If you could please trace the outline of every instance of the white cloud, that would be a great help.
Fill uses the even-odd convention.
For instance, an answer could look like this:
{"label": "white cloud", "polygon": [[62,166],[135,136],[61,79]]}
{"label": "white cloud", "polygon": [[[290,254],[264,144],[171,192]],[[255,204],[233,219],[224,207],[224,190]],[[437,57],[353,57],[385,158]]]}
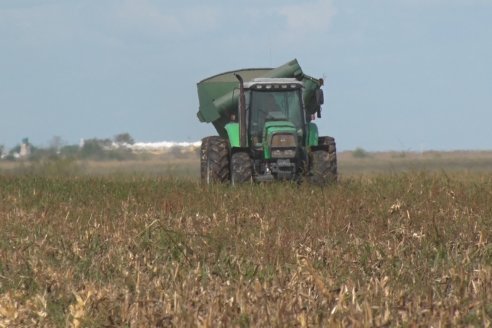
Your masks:
{"label": "white cloud", "polygon": [[289,29],[297,31],[304,31],[309,32],[326,30],[329,26],[332,18],[336,12],[333,4],[331,0],[319,0],[314,2],[304,2],[296,4],[286,5],[282,6],[279,10],[279,14],[286,20],[287,26]]}
{"label": "white cloud", "polygon": [[182,6],[170,8],[170,6],[153,4],[148,0],[126,0],[115,8],[115,14],[121,25],[137,29],[145,33],[152,35],[158,34],[165,37],[181,37],[195,33],[212,30],[218,26],[218,22],[219,10],[209,6],[198,5]]}
{"label": "white cloud", "polygon": [[153,28],[157,28],[160,30],[174,32],[181,32],[181,25],[177,17],[168,13],[162,13],[148,1],[144,0],[125,0],[122,5],[115,8],[116,17],[119,18],[122,23],[143,26]]}
{"label": "white cloud", "polygon": [[[290,59],[295,56],[302,56],[302,52],[308,48],[317,48],[322,38],[330,28],[333,18],[337,13],[333,0],[276,1],[268,2],[256,0],[250,0],[254,3],[242,4],[238,3],[235,8],[228,7],[228,26],[234,27],[234,33],[224,34],[225,41],[220,41],[226,49],[235,49],[242,48],[243,53],[247,53],[254,65],[273,66],[277,61],[281,62]],[[297,42],[302,42],[302,47],[292,47]],[[258,58],[263,58],[264,64],[258,64]]]}
{"label": "white cloud", "polygon": [[492,0],[376,0],[380,2],[397,3],[412,5],[416,5],[424,7],[427,6],[431,6],[438,5],[447,6],[456,5],[465,6],[488,5],[492,5]]}
{"label": "white cloud", "polygon": [[[67,16],[67,7],[63,4],[49,3],[44,5],[35,5],[23,7],[14,7],[6,9],[0,9],[0,34],[4,37],[9,36],[13,38],[13,42],[17,44],[26,44],[31,45],[48,44],[56,40],[67,40],[72,36],[67,25],[70,25],[70,20]],[[70,16],[73,13],[68,10]]]}

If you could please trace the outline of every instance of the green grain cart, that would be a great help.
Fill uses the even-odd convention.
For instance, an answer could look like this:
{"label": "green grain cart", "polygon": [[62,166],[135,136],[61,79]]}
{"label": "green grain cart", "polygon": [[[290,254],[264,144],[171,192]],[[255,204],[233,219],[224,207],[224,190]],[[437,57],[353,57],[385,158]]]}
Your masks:
{"label": "green grain cart", "polygon": [[318,128],[311,120],[316,116],[321,118],[321,105],[323,104],[322,79],[316,79],[303,73],[297,61],[293,61],[274,69],[244,69],[222,73],[203,80],[197,84],[200,107],[197,116],[201,122],[213,123],[219,135],[202,138],[201,153],[201,178],[204,183],[229,182],[236,184],[254,181],[266,181],[281,180],[300,181],[304,178],[316,184],[323,185],[335,182],[337,178],[337,165],[335,140],[331,137],[318,135]]}

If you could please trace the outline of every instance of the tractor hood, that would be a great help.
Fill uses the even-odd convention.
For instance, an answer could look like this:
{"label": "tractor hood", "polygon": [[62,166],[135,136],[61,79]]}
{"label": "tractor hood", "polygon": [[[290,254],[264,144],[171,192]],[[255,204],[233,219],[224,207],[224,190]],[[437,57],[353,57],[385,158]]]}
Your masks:
{"label": "tractor hood", "polygon": [[[277,156],[271,153],[278,149],[289,149],[293,151],[293,155],[295,155],[295,150],[297,147],[297,142],[298,138],[297,131],[295,126],[292,122],[286,121],[269,121],[265,123],[263,135],[263,145],[264,155],[265,159],[270,159]],[[294,157],[290,155],[286,157]]]}

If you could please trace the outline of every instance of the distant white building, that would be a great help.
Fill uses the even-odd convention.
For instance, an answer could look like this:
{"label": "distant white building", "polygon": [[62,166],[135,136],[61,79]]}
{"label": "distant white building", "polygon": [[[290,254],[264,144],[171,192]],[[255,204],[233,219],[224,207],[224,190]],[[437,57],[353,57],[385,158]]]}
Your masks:
{"label": "distant white building", "polygon": [[31,154],[31,148],[27,137],[22,140],[22,142],[20,147],[19,158],[26,158],[30,156]]}

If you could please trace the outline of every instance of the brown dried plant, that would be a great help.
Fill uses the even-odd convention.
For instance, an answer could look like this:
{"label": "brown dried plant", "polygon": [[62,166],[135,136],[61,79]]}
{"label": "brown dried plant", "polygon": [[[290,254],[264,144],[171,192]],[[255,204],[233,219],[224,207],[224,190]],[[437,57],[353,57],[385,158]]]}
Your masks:
{"label": "brown dried plant", "polygon": [[492,175],[459,173],[451,175],[413,172],[400,174],[341,179],[339,185],[324,189],[286,184],[272,184],[237,187],[219,186],[203,187],[193,180],[165,178],[121,177],[52,177],[20,176],[0,177],[0,327],[161,327],[184,326],[209,327],[313,327],[320,326],[361,327],[384,326],[491,326],[492,315]]}

